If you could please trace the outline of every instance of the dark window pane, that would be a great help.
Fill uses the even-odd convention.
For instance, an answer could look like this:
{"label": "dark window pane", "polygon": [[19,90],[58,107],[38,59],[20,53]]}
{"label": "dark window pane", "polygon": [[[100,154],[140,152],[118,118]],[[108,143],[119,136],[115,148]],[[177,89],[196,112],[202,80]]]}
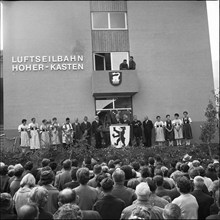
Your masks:
{"label": "dark window pane", "polygon": [[120,98],[116,98],[115,103],[115,108],[131,108],[132,106],[131,97],[118,97]]}

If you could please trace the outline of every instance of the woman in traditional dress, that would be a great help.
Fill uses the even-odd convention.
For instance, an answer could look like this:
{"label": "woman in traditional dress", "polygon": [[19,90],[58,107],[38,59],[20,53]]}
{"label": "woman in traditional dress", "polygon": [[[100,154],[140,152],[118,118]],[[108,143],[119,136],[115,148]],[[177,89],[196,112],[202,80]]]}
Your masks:
{"label": "woman in traditional dress", "polygon": [[28,126],[28,127],[30,130],[30,149],[34,150],[39,149],[40,149],[40,144],[39,135],[38,131],[39,133],[39,127],[37,122],[36,124],[36,120],[37,119],[33,118],[30,120],[32,121]]}
{"label": "woman in traditional dress", "polygon": [[182,121],[183,120],[179,119],[179,114],[177,113],[174,114],[175,119],[172,122],[172,123],[174,127],[174,135],[177,145],[177,146],[181,146],[182,145],[181,140],[182,139],[183,139],[182,125]]}
{"label": "woman in traditional dress", "polygon": [[23,153],[26,151],[24,150],[30,147],[30,140],[28,132],[29,132],[28,126],[27,123],[26,125],[27,121],[26,119],[23,119],[22,122],[23,123],[18,126],[18,131],[20,134],[21,142],[20,146],[22,150],[22,154]]}
{"label": "woman in traditional dress", "polygon": [[41,147],[44,148],[49,147],[50,143],[49,130],[48,131],[47,120],[46,119],[42,120],[42,122],[43,123],[40,127],[41,139]]}
{"label": "woman in traditional dress", "polygon": [[172,121],[170,119],[170,115],[166,115],[166,119],[168,119],[164,122],[165,130],[165,137],[166,141],[168,141],[169,146],[173,146],[174,135]]}
{"label": "woman in traditional dress", "polygon": [[59,128],[60,126],[58,122],[57,123],[57,119],[55,116],[52,120],[52,124],[50,124],[50,128],[51,140],[51,144],[53,145],[55,150],[57,150],[57,146],[60,145],[59,132]]}
{"label": "woman in traditional dress", "polygon": [[191,125],[189,125],[193,122],[192,121],[190,117],[188,117],[188,113],[189,112],[185,111],[183,113],[184,116],[182,122],[183,120],[183,137],[186,141],[186,145],[190,145],[190,141],[193,137],[192,134]]}
{"label": "woman in traditional dress", "polygon": [[159,146],[160,144],[160,147],[165,140],[164,135],[164,124],[161,120],[161,117],[159,116],[156,117],[157,120],[154,125],[155,129],[156,137],[155,141],[158,142]]}

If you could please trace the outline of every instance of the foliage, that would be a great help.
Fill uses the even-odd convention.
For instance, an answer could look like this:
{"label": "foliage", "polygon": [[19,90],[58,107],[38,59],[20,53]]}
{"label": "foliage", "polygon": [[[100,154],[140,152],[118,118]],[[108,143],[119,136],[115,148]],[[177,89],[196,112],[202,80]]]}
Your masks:
{"label": "foliage", "polygon": [[206,109],[205,114],[206,118],[207,118],[205,123],[201,126],[201,133],[200,138],[204,143],[209,144],[214,139],[216,131],[217,125],[217,112],[216,108],[211,100],[210,99]]}

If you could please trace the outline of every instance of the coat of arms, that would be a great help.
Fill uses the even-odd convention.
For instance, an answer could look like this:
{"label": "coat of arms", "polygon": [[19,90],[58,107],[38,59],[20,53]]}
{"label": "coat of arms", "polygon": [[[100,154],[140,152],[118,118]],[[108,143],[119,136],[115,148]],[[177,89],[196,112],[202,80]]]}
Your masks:
{"label": "coat of arms", "polygon": [[117,147],[115,148],[119,148],[123,147],[128,146],[130,138],[130,126],[126,125],[114,125],[110,126],[110,133],[111,145]]}
{"label": "coat of arms", "polygon": [[122,72],[118,71],[113,71],[115,72],[109,72],[109,78],[110,82],[113,86],[117,86],[121,84],[122,80]]}

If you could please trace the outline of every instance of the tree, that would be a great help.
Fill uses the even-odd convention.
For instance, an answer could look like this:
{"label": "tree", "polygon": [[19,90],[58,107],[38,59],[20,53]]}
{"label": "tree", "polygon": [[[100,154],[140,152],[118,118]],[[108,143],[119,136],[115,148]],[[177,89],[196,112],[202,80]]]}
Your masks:
{"label": "tree", "polygon": [[201,127],[201,132],[200,139],[206,144],[207,144],[209,152],[210,157],[212,158],[211,145],[212,140],[214,139],[217,128],[218,120],[217,118],[218,112],[216,108],[216,107],[210,99],[209,102],[206,108],[205,114],[206,118],[207,118],[205,123],[199,127]]}

